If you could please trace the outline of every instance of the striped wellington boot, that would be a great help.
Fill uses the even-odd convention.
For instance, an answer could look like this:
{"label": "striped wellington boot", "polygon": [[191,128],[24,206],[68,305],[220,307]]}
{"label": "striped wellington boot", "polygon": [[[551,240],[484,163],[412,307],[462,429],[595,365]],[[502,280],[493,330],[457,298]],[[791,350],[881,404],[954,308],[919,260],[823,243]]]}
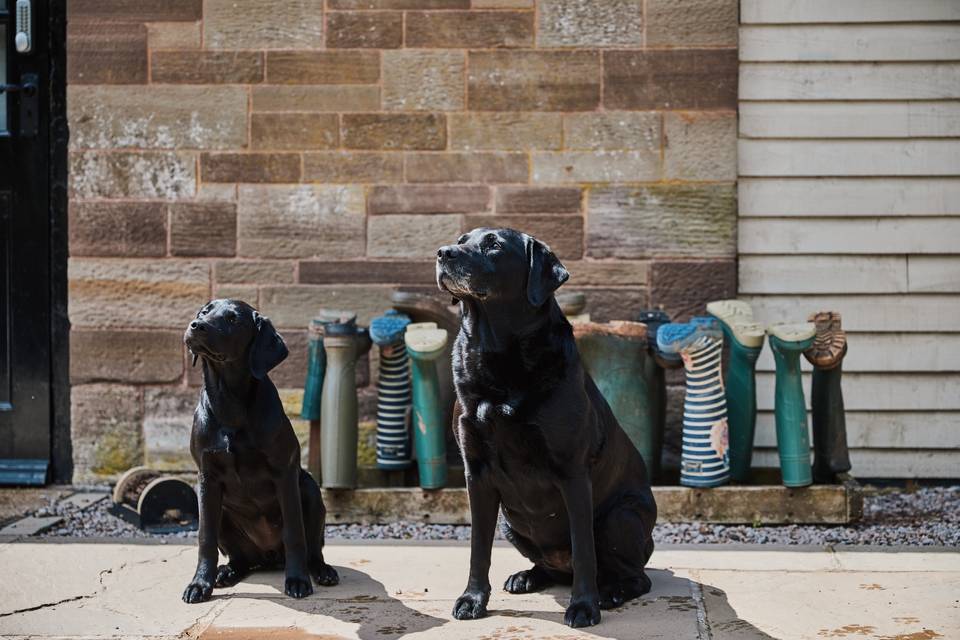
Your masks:
{"label": "striped wellington boot", "polygon": [[372,319],[370,326],[370,337],[379,348],[379,366],[376,445],[377,466],[382,469],[404,469],[412,466],[411,443],[408,416],[411,404],[410,370],[404,338],[406,327],[411,321],[409,317],[391,309],[382,316]]}
{"label": "striped wellington boot", "polygon": [[661,326],[657,333],[658,348],[665,353],[678,353],[683,360],[686,375],[681,466],[681,484],[685,486],[710,487],[727,483],[730,478],[726,401],[721,373],[721,355],[723,344],[723,335],[717,322],[711,318],[696,318],[685,324],[672,323]]}

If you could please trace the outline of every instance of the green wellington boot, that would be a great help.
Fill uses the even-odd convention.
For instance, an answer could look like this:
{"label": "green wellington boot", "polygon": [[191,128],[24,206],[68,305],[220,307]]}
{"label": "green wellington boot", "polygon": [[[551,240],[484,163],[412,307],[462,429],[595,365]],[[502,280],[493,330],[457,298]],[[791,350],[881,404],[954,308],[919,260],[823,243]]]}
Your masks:
{"label": "green wellington boot", "polygon": [[610,406],[619,423],[642,456],[646,467],[649,481],[658,474],[662,443],[662,429],[659,424],[660,417],[655,404],[649,401],[654,392],[649,386],[655,382],[657,366],[648,350],[647,326],[639,322],[613,321],[606,323],[580,322],[573,324],[574,333],[581,358],[585,368]]}
{"label": "green wellington boot", "polygon": [[445,438],[448,424],[444,422],[440,385],[435,361],[444,354],[447,343],[448,333],[445,329],[438,329],[434,322],[408,324],[404,338],[412,366],[413,408],[413,424],[414,442],[421,487],[425,489],[442,488],[446,482],[447,471]]}
{"label": "green wellington boot", "polygon": [[661,353],[657,345],[657,334],[660,327],[670,323],[670,317],[665,311],[653,309],[640,311],[636,319],[647,327],[647,353],[642,370],[648,392],[647,403],[653,419],[655,438],[655,451],[660,453],[648,467],[651,477],[655,479],[659,476],[666,426],[667,390],[665,369],[670,368],[679,368],[683,366],[683,360],[674,354]]}
{"label": "green wellington boot", "polygon": [[750,476],[757,410],[756,399],[755,365],[762,350],[765,334],[763,327],[754,321],[751,307],[747,303],[737,300],[722,300],[707,304],[707,312],[719,320],[729,348],[729,357],[725,380],[725,391],[728,414],[731,478],[735,482],[748,482]]}
{"label": "green wellington boot", "polygon": [[330,323],[325,327],[324,344],[327,360],[321,404],[321,468],[322,486],[326,488],[353,488],[357,485],[358,406],[356,383],[356,361],[368,352],[372,344],[366,328],[359,327],[352,323]]}
{"label": "green wellington boot", "polygon": [[812,484],[812,474],[810,458],[810,445],[806,411],[799,360],[800,354],[812,346],[816,330],[812,323],[770,325],[767,331],[776,366],[775,401],[775,417],[778,448],[783,484],[789,487],[800,487]]}
{"label": "green wellington boot", "polygon": [[816,325],[816,335],[813,345],[803,353],[813,367],[811,394],[814,459],[813,470],[814,480],[819,483],[835,483],[838,474],[848,472],[851,468],[847,440],[844,405],[841,385],[842,361],[847,351],[846,335],[841,326],[841,315],[837,312],[818,312],[807,318]]}

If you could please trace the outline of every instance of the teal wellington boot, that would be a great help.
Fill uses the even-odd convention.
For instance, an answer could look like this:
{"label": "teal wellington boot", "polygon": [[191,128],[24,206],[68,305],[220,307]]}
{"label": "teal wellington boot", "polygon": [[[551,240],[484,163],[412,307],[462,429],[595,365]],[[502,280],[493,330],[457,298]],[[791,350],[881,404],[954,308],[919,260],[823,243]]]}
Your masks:
{"label": "teal wellington boot", "polygon": [[325,326],[324,345],[327,357],[327,365],[324,379],[321,409],[321,468],[322,486],[326,488],[355,488],[357,475],[358,409],[356,382],[356,361],[370,350],[371,342],[367,330],[352,323],[332,323]]}
{"label": "teal wellington boot", "polygon": [[751,307],[747,303],[736,300],[713,301],[707,305],[707,312],[718,319],[729,348],[729,357],[725,380],[729,430],[731,479],[735,482],[748,482],[750,476],[757,410],[756,395],[755,366],[762,349],[765,333],[763,327],[754,321]]}
{"label": "teal wellington boot", "polygon": [[661,353],[657,345],[657,335],[659,328],[671,322],[669,315],[661,310],[642,310],[636,319],[647,327],[647,356],[644,361],[643,372],[648,392],[647,401],[649,409],[653,417],[655,434],[655,450],[661,454],[648,468],[651,476],[655,479],[659,476],[666,428],[667,402],[667,390],[665,369],[670,368],[678,368],[682,366],[682,359],[676,354]]}
{"label": "teal wellington boot", "polygon": [[405,342],[412,366],[413,408],[413,422],[414,441],[421,487],[425,489],[436,489],[445,486],[447,474],[446,451],[446,432],[449,425],[444,422],[440,385],[437,371],[436,362],[445,352],[448,334],[445,329],[438,329],[434,322],[407,324],[405,335]]}
{"label": "teal wellington boot", "polygon": [[799,359],[801,353],[812,346],[816,330],[812,323],[770,325],[767,331],[776,366],[775,400],[775,417],[778,449],[783,485],[790,487],[800,487],[812,484],[812,474],[807,417]]}
{"label": "teal wellington boot", "polygon": [[819,483],[831,483],[836,481],[837,475],[850,471],[851,467],[847,439],[844,403],[841,385],[842,362],[847,352],[846,336],[841,326],[841,315],[836,312],[821,312],[810,315],[809,320],[815,324],[816,334],[813,345],[803,354],[813,366],[811,397],[814,458],[813,471],[814,480]]}
{"label": "teal wellington boot", "polygon": [[656,383],[657,366],[648,350],[647,326],[638,322],[614,321],[606,323],[580,322],[573,324],[575,338],[583,364],[609,405],[615,417],[643,458],[649,482],[659,471],[662,443],[662,429],[659,424],[660,417],[657,406],[649,401],[654,393],[650,386]]}

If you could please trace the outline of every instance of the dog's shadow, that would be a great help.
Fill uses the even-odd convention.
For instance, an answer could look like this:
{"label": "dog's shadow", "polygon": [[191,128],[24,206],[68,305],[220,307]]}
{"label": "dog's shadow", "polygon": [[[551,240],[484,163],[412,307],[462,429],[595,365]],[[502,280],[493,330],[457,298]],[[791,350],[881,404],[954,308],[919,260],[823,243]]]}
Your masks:
{"label": "dog's shadow", "polygon": [[[268,600],[298,612],[330,616],[346,623],[359,625],[355,632],[359,640],[396,640],[408,634],[424,631],[449,622],[420,612],[407,606],[403,601],[388,594],[383,584],[362,571],[342,566],[336,566],[340,579],[340,584],[333,587],[314,586],[314,594],[302,599],[290,598],[282,593],[283,572],[271,571],[255,572],[245,578],[238,586],[239,590],[223,594],[224,597]],[[242,592],[245,583],[272,587],[280,592]]]}

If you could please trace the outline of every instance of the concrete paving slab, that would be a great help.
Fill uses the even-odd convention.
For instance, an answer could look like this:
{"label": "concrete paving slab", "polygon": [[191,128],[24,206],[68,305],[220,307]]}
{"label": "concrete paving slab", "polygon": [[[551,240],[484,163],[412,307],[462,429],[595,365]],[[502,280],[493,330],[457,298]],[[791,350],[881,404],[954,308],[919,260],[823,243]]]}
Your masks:
{"label": "concrete paving slab", "polygon": [[60,504],[64,504],[73,506],[79,509],[83,509],[108,498],[109,494],[102,492],[77,492],[60,501]]}
{"label": "concrete paving slab", "polygon": [[37,534],[51,528],[61,522],[62,518],[58,516],[28,516],[7,525],[0,530],[0,536],[29,536]]}

